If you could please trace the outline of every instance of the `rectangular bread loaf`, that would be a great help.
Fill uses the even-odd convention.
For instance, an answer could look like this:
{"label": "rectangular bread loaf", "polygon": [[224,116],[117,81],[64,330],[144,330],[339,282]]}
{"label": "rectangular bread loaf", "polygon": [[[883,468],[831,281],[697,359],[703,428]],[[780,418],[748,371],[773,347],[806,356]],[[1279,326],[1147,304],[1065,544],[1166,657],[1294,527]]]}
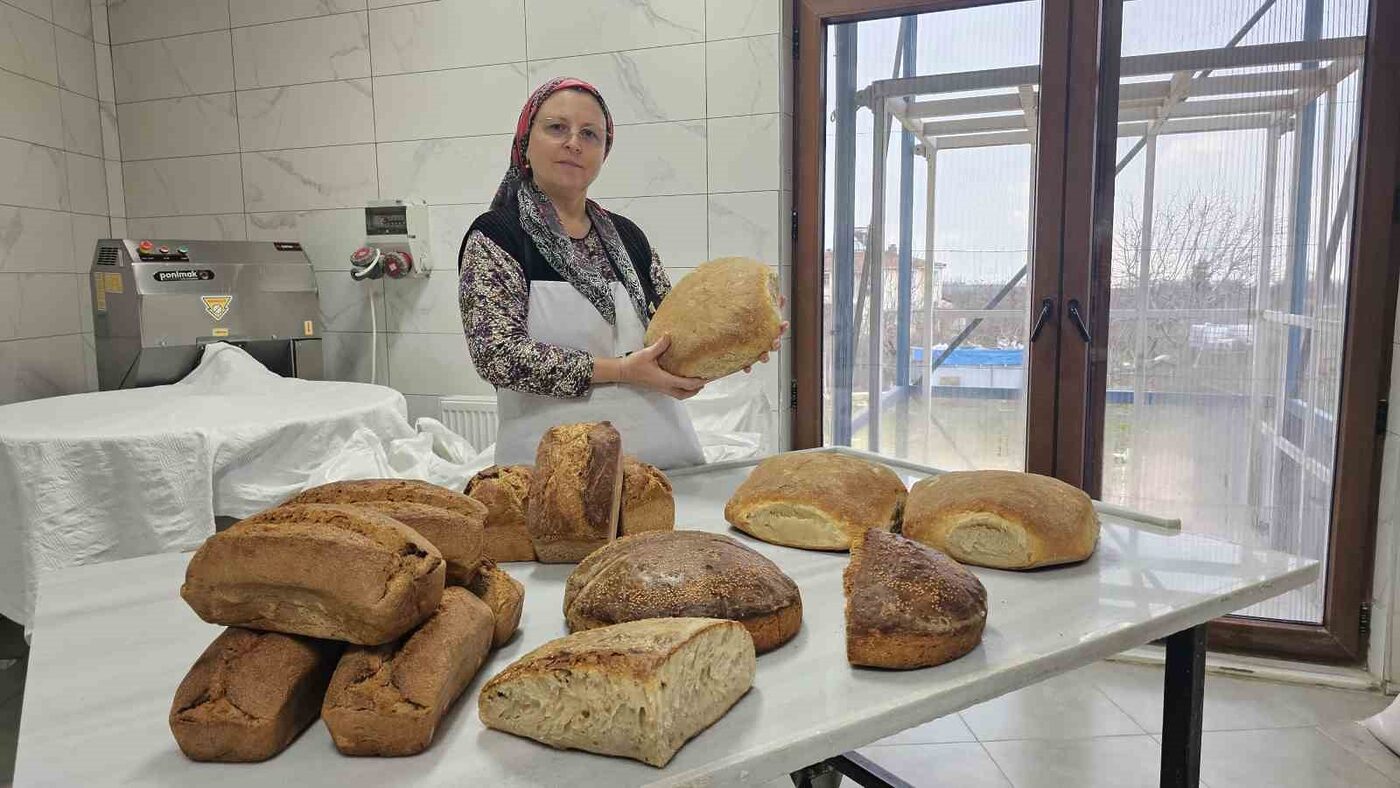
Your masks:
{"label": "rectangular bread loaf", "polygon": [[183,754],[196,761],[251,762],[266,760],[281,752],[318,717],[323,697],[343,648],[342,643],[229,627],[206,648],[178,687],[169,714],[170,728]]}
{"label": "rectangular bread loaf", "polygon": [[524,586],[491,561],[484,561],[475,577],[466,587],[490,607],[494,615],[494,626],[493,647],[498,647],[509,641],[517,629],[522,615],[525,592]]}
{"label": "rectangular bread loaf", "polygon": [[621,510],[619,518],[619,537],[650,531],[669,531],[675,528],[675,506],[672,487],[666,475],[656,467],[630,456],[624,456]]}
{"label": "rectangular bread loaf", "polygon": [[537,559],[543,562],[576,562],[617,536],[622,480],[622,451],[620,434],[608,421],[561,425],[548,429],[537,449],[537,460],[530,490],[527,523]]}
{"label": "rectangular bread loaf", "polygon": [[436,612],[409,636],[397,642],[374,647],[350,647],[341,659],[325,696],[322,714],[337,749],[345,755],[402,756],[422,752],[432,743],[439,722],[475,676],[489,652],[493,631],[493,613],[485,603],[461,587],[448,587]]}
{"label": "rectangular bread loaf", "polygon": [[579,632],[550,642],[530,652],[486,683],[479,696],[479,715],[485,726],[540,741],[551,746],[632,758],[657,767],[665,766],[685,742],[722,717],[750,689],[756,668],[755,648],[748,632],[739,622],[704,618],[664,618],[635,621]]}
{"label": "rectangular bread loaf", "polygon": [[444,586],[445,564],[439,551],[421,535],[382,513],[353,506],[307,504],[277,507],[245,519],[207,540],[189,562],[180,595],[202,619],[211,623],[373,645],[392,641],[422,622],[436,609]]}

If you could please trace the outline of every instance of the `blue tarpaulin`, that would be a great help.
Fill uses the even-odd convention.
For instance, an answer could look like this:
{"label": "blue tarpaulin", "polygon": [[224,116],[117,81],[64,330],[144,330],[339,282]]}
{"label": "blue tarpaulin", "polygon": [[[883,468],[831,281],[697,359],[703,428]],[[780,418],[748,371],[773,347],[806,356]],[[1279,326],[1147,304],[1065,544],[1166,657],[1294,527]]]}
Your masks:
{"label": "blue tarpaulin", "polygon": [[[1025,363],[1025,352],[1024,348],[1000,349],[992,349],[959,347],[941,364],[945,367],[1023,367]],[[912,348],[913,359],[916,365],[924,364],[924,349],[919,347]],[[934,359],[940,358],[945,349],[935,348],[929,363]]]}

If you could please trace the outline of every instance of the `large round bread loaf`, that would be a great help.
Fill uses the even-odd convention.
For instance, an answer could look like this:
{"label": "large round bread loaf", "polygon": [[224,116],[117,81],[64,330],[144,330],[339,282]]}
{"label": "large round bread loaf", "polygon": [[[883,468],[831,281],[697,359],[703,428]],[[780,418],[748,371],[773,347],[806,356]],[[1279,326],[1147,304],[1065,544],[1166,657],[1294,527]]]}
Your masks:
{"label": "large round bread loaf", "polygon": [[935,666],[965,655],[980,643],[987,615],[987,593],[978,578],[954,560],[922,544],[879,529],[871,529],[853,551],[842,580],[846,601],[846,630],[848,662],[855,665],[895,669],[906,669]]}
{"label": "large round bread loaf", "polygon": [[725,510],[726,519],[738,529],[765,541],[786,546],[824,550],[848,550],[870,527],[892,530],[900,521],[907,492],[901,479],[885,466],[843,454],[824,452],[779,454],[762,461],[728,501]]}
{"label": "large round bread loaf", "polygon": [[1093,553],[1099,536],[1099,522],[1090,498],[1082,491],[1056,478],[1012,471],[986,470],[945,473],[919,481],[911,492],[904,518],[904,535],[941,551],[963,563],[1003,569],[1023,569],[1082,561]]}
{"label": "large round bread loaf", "polygon": [[569,577],[564,594],[564,612],[569,629],[574,632],[630,621],[652,618],[698,617],[727,619],[741,622],[753,637],[755,649],[761,654],[788,642],[801,627],[802,607],[797,585],[770,560],[725,535],[683,530],[649,532],[622,538],[590,554]]}
{"label": "large round bread loaf", "polygon": [[672,343],[658,361],[662,368],[678,376],[711,380],[732,374],[758,361],[780,335],[779,287],[777,277],[767,265],[749,258],[731,257],[716,259],[703,264],[679,281],[663,301],[648,326],[645,341],[649,346],[669,333]]}

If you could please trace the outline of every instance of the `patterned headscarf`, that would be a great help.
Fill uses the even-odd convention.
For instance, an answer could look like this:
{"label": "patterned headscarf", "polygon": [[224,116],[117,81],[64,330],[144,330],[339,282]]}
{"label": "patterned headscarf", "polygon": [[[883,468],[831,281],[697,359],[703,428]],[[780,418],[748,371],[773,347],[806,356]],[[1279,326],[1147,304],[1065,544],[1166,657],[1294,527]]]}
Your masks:
{"label": "patterned headscarf", "polygon": [[[590,94],[602,109],[606,121],[605,158],[610,151],[614,137],[614,124],[607,106],[597,88],[579,79],[560,77],[546,82],[534,91],[520,113],[511,150],[510,165],[491,204],[492,210],[517,203],[522,226],[551,267],[593,305],[611,326],[617,323],[611,287],[595,265],[590,265],[585,255],[566,233],[550,200],[534,182],[526,156],[527,147],[534,120],[542,104],[553,94],[562,90],[577,90]],[[587,200],[586,211],[643,325],[649,322],[647,303],[637,272],[609,214],[592,200]]]}

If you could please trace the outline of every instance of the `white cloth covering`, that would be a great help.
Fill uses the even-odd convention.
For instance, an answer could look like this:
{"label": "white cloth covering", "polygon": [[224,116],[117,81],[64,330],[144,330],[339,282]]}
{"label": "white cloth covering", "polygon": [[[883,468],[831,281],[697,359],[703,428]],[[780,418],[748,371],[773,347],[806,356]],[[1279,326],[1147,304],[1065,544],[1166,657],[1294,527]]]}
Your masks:
{"label": "white cloth covering", "polygon": [[476,455],[470,445],[429,419],[420,420],[417,430],[407,422],[404,396],[391,388],[355,383],[280,378],[235,346],[219,343],[207,347],[197,368],[177,384],[57,397],[0,407],[0,614],[27,626],[31,624],[38,574],[51,569],[155,553],[192,550],[215,531],[214,516],[245,517],[281,501],[311,484],[339,479],[384,476],[420,478],[460,489],[470,475],[464,463]]}

